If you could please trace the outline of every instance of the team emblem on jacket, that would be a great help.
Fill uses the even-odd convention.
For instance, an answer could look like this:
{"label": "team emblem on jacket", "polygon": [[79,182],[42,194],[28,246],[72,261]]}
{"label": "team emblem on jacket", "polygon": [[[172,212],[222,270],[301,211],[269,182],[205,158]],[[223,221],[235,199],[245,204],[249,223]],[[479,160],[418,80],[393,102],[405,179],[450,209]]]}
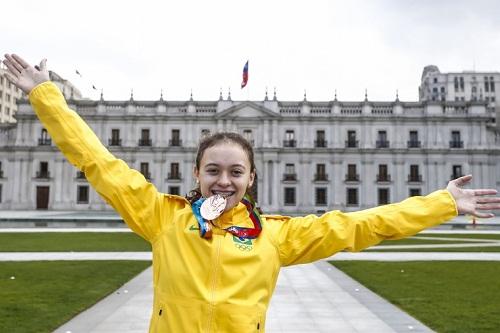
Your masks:
{"label": "team emblem on jacket", "polygon": [[253,247],[252,239],[246,239],[237,237],[233,235],[233,242],[236,248],[237,248],[242,251],[250,251],[254,248]]}

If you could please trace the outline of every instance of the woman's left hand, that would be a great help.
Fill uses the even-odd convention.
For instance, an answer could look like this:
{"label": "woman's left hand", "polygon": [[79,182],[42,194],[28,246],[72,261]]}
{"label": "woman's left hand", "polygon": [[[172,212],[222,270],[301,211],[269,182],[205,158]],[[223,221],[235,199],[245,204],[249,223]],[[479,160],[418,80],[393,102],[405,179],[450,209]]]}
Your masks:
{"label": "woman's left hand", "polygon": [[455,200],[457,208],[459,214],[468,214],[480,218],[489,218],[495,216],[491,213],[479,212],[485,210],[500,210],[500,197],[492,196],[497,194],[497,190],[493,189],[463,189],[462,187],[471,181],[472,177],[470,174],[453,180],[449,182],[446,189],[448,190]]}

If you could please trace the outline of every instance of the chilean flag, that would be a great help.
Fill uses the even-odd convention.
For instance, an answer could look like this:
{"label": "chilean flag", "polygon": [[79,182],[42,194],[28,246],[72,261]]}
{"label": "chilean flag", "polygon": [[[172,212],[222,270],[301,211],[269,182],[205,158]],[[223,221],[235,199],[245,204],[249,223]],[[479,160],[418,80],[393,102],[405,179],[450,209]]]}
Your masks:
{"label": "chilean flag", "polygon": [[248,59],[245,65],[244,64],[243,73],[243,79],[241,85],[242,90],[247,84],[248,80]]}

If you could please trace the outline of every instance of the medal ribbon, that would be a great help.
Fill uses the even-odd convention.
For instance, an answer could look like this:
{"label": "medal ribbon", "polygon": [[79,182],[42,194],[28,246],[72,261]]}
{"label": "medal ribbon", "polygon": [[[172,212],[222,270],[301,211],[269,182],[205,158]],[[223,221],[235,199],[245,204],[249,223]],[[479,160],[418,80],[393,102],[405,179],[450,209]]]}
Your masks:
{"label": "medal ribbon", "polygon": [[[253,224],[253,228],[240,227],[236,226],[231,226],[224,229],[226,231],[239,238],[244,239],[252,239],[257,238],[262,230],[260,215],[256,207],[255,206],[255,202],[247,195],[245,195],[241,202],[244,204],[247,209],[249,216]],[[202,217],[200,212],[200,208],[202,204],[205,200],[205,198],[201,198],[192,204],[192,209],[194,214],[198,222],[201,237],[208,239],[212,237],[212,227],[209,222]]]}

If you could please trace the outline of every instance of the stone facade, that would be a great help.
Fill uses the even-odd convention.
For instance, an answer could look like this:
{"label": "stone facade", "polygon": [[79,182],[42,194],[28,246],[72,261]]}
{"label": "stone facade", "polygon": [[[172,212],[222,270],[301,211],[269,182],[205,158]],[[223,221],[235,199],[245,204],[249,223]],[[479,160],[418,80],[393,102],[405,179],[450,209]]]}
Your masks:
{"label": "stone facade", "polygon": [[[493,186],[500,190],[500,133],[495,124],[495,112],[484,100],[462,101],[376,102],[368,101],[349,102],[336,100],[322,102],[298,101],[279,101],[276,97],[267,99],[260,101],[235,101],[221,98],[217,101],[143,101],[69,100],[70,107],[83,117],[101,140],[114,154],[142,173],[162,192],[184,194],[195,186],[192,172],[197,144],[204,134],[219,131],[235,131],[245,136],[254,146],[257,171],[256,191],[259,204],[266,213],[296,214],[319,213],[334,209],[350,211],[402,200],[410,195],[425,194],[444,187],[450,179],[471,173],[476,187]],[[83,175],[67,162],[51,141],[26,100],[20,100],[16,124],[0,127],[0,182],[1,190],[0,209],[19,210],[43,208],[54,210],[111,210],[88,185]]]}

